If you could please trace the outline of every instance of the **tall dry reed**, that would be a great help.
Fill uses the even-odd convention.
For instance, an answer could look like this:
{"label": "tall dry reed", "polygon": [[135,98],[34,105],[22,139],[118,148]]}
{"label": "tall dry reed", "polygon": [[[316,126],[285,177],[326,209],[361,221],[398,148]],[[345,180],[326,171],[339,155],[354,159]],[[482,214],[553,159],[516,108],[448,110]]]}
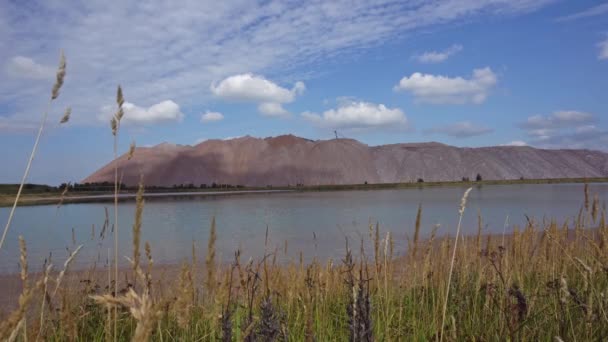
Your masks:
{"label": "tall dry reed", "polygon": [[31,152],[21,181],[12,207],[7,220],[0,242],[0,250],[1,250],[12,221],[18,203],[25,183],[29,174],[32,163],[38,148],[41,136],[45,126],[52,102],[54,100],[59,96],[59,92],[63,84],[66,73],[66,60],[62,50],[60,56],[60,61],[56,75],[56,79],[51,92],[51,97],[48,102],[46,109],[43,114],[36,138]]}

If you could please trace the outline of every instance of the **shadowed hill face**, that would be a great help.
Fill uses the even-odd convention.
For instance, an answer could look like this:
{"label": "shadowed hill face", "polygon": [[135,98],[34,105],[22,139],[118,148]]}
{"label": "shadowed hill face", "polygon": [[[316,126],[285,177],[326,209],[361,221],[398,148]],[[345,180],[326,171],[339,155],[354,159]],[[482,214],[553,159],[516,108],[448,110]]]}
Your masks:
{"label": "shadowed hill face", "polygon": [[142,174],[147,185],[170,186],[177,184],[227,184],[253,186],[309,185],[411,182],[421,178],[427,181],[453,181],[468,177],[473,180],[478,173],[485,179],[600,177],[608,177],[608,154],[590,150],[545,150],[528,147],[505,147],[459,148],[438,143],[423,143],[395,144],[371,147],[352,139],[339,139],[314,141],[290,135],[260,139],[247,136],[228,140],[208,140],[193,147],[166,143],[147,148],[137,148],[131,161],[125,154],[88,177],[82,182],[113,182],[115,162],[119,165],[119,178],[127,185],[136,185]]}

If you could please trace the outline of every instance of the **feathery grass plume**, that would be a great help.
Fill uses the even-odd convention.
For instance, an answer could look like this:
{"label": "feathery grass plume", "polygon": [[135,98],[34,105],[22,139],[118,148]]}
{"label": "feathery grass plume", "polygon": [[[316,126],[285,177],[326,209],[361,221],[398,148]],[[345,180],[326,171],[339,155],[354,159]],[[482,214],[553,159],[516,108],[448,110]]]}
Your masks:
{"label": "feathery grass plume", "polygon": [[151,252],[151,248],[149,243],[150,242],[146,241],[145,246],[145,252],[147,260],[146,281],[146,286],[150,287],[151,279],[151,273],[152,267],[154,263]]}
{"label": "feathery grass plume", "polygon": [[117,88],[117,92],[116,101],[119,107],[122,107],[124,103],[124,98],[121,86],[119,85]]}
{"label": "feathery grass plume", "polygon": [[176,300],[173,307],[179,325],[182,329],[186,329],[190,324],[192,316],[192,299],[194,295],[194,287],[192,282],[191,269],[184,263],[180,272],[178,292]]}
{"label": "feathery grass plume", "polygon": [[0,242],[0,251],[2,248],[8,231],[12,222],[17,205],[21,196],[22,191],[30,171],[31,166],[38,147],[41,136],[45,126],[52,102],[58,95],[66,73],[66,61],[62,50],[61,54],[59,66],[57,73],[57,80],[53,88],[51,99],[49,100],[45,111],[43,114],[36,138],[21,181],[5,226]]}
{"label": "feathery grass plume", "polygon": [[63,124],[68,122],[70,118],[72,110],[71,107],[67,107],[60,121],[60,124]]}
{"label": "feathery grass plume", "polygon": [[127,160],[131,160],[134,154],[136,146],[135,141],[132,141],[129,148]]}
{"label": "feathery grass plume", "polygon": [[112,133],[115,137],[118,131],[118,122],[115,116],[113,116],[110,121]]}
{"label": "feathery grass plume", "polygon": [[415,226],[415,230],[413,240],[413,250],[412,254],[413,258],[415,258],[417,253],[418,247],[419,237],[421,225],[422,206],[420,202],[419,204],[416,216]]}
{"label": "feathery grass plume", "polygon": [[216,221],[215,216],[212,219],[210,228],[208,244],[207,253],[205,261],[205,264],[207,275],[205,282],[205,286],[207,291],[207,296],[211,296],[214,291],[216,283],[215,278],[216,264],[215,260],[216,252],[216,248],[215,246],[217,238],[216,231]]}
{"label": "feathery grass plume", "polygon": [[52,91],[51,99],[53,100],[57,98],[59,96],[59,92],[64,82],[64,80],[66,73],[66,60],[63,51],[61,51],[60,58],[59,66],[56,75],[56,81],[53,86]]}
{"label": "feathery grass plume", "polygon": [[461,200],[459,211],[459,219],[455,239],[454,243],[454,247],[450,264],[445,298],[444,301],[442,317],[441,325],[440,342],[443,338],[443,334],[445,322],[445,318],[447,310],[447,306],[448,302],[452,276],[457,248],[458,241],[462,220],[466,206],[467,199],[472,189],[472,186],[465,191]]}
{"label": "feathery grass plume", "polygon": [[79,245],[68,257],[64,263],[64,267],[57,277],[55,290],[53,292],[52,298],[54,298],[57,292],[61,285],[62,280],[64,277],[69,267],[69,266],[73,261],[76,256],[83,246],[84,245]]}
{"label": "feathery grass plume", "polygon": [[27,253],[27,249],[25,241],[23,237],[24,236],[19,236],[20,261],[21,270],[20,275],[22,282],[24,290],[28,290],[28,272]]}

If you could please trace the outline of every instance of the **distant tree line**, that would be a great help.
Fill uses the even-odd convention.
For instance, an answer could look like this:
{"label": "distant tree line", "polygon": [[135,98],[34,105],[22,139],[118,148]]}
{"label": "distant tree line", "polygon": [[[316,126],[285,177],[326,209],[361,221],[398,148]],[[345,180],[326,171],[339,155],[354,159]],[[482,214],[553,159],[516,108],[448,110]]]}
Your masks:
{"label": "distant tree line", "polygon": [[[205,189],[232,189],[236,188],[240,189],[246,187],[243,185],[237,185],[222,183],[216,183],[214,182],[210,184],[203,183],[199,185],[195,185],[194,183],[179,184],[175,184],[171,186],[159,186],[155,185],[145,186],[146,190],[182,190]],[[63,183],[58,187],[50,187],[50,188],[63,191],[68,186],[68,191],[72,191],[76,192],[81,191],[114,191],[115,183],[106,181],[107,182],[81,183]],[[137,190],[138,186],[129,186],[123,183],[118,184],[120,190]]]}

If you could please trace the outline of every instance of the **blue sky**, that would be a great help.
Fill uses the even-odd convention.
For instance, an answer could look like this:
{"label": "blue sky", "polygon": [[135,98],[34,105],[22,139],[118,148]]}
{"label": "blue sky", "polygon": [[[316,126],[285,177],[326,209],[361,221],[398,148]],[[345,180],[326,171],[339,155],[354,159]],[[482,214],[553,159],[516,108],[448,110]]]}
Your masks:
{"label": "blue sky", "polygon": [[[144,147],[166,142],[192,145],[207,139],[224,139],[246,135],[265,137],[289,133],[313,139],[330,139],[335,129],[342,135],[372,145],[402,142],[437,141],[456,146],[527,145],[545,148],[585,148],[606,150],[608,145],[608,1],[523,0],[339,1],[286,2],[222,1],[184,1],[178,6],[169,1],[124,1],[119,4],[102,1],[0,1],[0,133],[1,183],[20,181],[54,79],[60,48],[67,57],[67,77],[59,98],[54,102],[29,181],[56,184],[66,181],[78,181],[112,159],[112,138],[108,120],[116,109],[114,98],[117,84],[122,84],[126,100],[124,121],[120,135],[120,151],[126,151],[131,140]],[[71,120],[62,126],[58,123],[66,106],[72,106]]]}

